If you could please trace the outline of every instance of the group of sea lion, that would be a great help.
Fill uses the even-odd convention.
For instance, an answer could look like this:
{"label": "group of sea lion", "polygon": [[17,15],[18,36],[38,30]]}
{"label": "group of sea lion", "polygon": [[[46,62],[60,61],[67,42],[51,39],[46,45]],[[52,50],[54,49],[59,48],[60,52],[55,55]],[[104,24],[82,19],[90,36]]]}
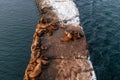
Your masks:
{"label": "group of sea lion", "polygon": [[71,40],[74,41],[78,41],[80,39],[84,36],[83,29],[82,31],[81,26],[76,26],[76,27],[72,25],[65,25],[67,26],[63,25],[62,24],[62,29],[64,29],[64,32],[66,36],[60,38],[60,41],[65,42],[67,42]]}
{"label": "group of sea lion", "polygon": [[41,54],[41,51],[46,50],[47,50],[47,47],[42,45],[41,42],[41,36],[45,34],[47,34],[51,35],[55,29],[56,31],[57,29],[57,23],[53,22],[52,23],[48,17],[48,19],[42,18],[39,20],[39,22],[36,27],[36,32],[34,34],[33,39],[34,37],[31,48],[32,54],[31,55],[31,59],[27,68],[25,74],[24,80],[35,80],[36,78],[42,71],[43,66],[46,66],[48,63],[48,59]]}
{"label": "group of sea lion", "polygon": [[[31,55],[31,59],[26,70],[24,80],[36,80],[36,77],[40,75],[42,71],[44,66],[48,65],[48,60],[47,58],[43,56],[41,52],[48,49],[47,48],[47,47],[42,45],[41,42],[41,37],[45,35],[47,35],[52,36],[53,32],[59,28],[59,22],[57,20],[53,20],[50,18],[41,18],[38,23],[36,27],[36,30],[33,36],[34,39],[33,40],[31,48],[32,53]],[[60,28],[64,29],[64,32],[66,36],[65,37],[61,37],[60,40],[60,41],[65,42],[67,42],[71,40],[75,41],[78,40],[83,36],[79,30],[78,31],[76,30],[69,31],[69,28],[68,30],[65,28],[69,26],[65,26]],[[70,24],[69,27],[70,29]]]}
{"label": "group of sea lion", "polygon": [[63,32],[67,35],[65,37],[61,37],[60,40],[64,42],[67,42],[71,40],[76,41],[80,39],[80,38],[84,36],[80,34],[82,33],[73,31],[67,32],[69,31],[65,31]]}

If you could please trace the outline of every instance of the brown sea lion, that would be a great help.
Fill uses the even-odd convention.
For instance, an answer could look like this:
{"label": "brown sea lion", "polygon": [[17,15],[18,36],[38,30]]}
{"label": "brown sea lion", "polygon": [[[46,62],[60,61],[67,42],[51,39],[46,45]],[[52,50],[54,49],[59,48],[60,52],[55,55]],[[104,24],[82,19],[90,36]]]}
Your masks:
{"label": "brown sea lion", "polygon": [[37,31],[38,35],[39,36],[40,36],[47,30],[45,29],[40,29]]}
{"label": "brown sea lion", "polygon": [[29,63],[32,64],[35,62],[36,62],[37,58],[32,58],[34,59],[31,59]]}
{"label": "brown sea lion", "polygon": [[43,50],[47,50],[47,47],[42,45],[41,46],[42,51]]}
{"label": "brown sea lion", "polygon": [[32,50],[32,54],[35,58],[40,56],[40,49],[35,49],[37,50]]}
{"label": "brown sea lion", "polygon": [[31,51],[35,50],[39,48],[38,45],[36,45],[32,44],[31,47]]}
{"label": "brown sea lion", "polygon": [[72,40],[75,41],[77,41],[83,36],[79,33],[81,32],[76,32],[74,31],[71,33],[73,36]]}
{"label": "brown sea lion", "polygon": [[35,61],[39,64],[40,63],[44,64],[42,65],[47,65],[48,64],[48,60],[47,59],[43,59],[39,58]]}
{"label": "brown sea lion", "polygon": [[48,28],[47,27],[48,24],[40,23],[39,22],[36,26],[36,33],[37,31],[37,30],[42,29]]}
{"label": "brown sea lion", "polygon": [[24,80],[29,80],[28,74],[25,74]]}
{"label": "brown sea lion", "polygon": [[38,76],[41,72],[42,68],[41,70],[41,62],[38,64],[37,65],[34,69],[33,72],[32,71],[29,75],[30,78],[34,78]]}
{"label": "brown sea lion", "polygon": [[41,64],[37,64],[37,65],[33,71],[33,73],[32,71],[29,75],[30,78],[34,78],[38,76],[41,72]]}
{"label": "brown sea lion", "polygon": [[38,36],[37,32],[35,32],[33,36],[34,39],[37,35]]}
{"label": "brown sea lion", "polygon": [[38,45],[40,43],[40,39],[39,36],[35,36],[35,37],[33,41],[32,45]]}
{"label": "brown sea lion", "polygon": [[71,40],[72,38],[72,34],[69,32],[65,31],[63,32],[67,35],[64,37],[60,38],[60,41],[67,42]]}

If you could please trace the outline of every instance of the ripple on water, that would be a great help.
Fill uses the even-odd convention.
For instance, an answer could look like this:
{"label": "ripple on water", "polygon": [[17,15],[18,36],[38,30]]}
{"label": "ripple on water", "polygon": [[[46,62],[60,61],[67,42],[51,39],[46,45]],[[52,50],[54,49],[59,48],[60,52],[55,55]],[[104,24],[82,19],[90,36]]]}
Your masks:
{"label": "ripple on water", "polygon": [[[119,61],[120,53],[120,23],[120,15],[119,17],[120,12],[119,7],[120,9],[120,0],[86,0],[88,1],[82,0],[76,0],[77,5],[79,8],[80,13],[81,23],[84,28],[85,33],[88,41],[90,53],[91,53],[91,59],[93,63],[96,73],[98,80],[120,80],[120,59]],[[90,7],[85,7],[88,6]]]}
{"label": "ripple on water", "polygon": [[0,80],[22,80],[24,73],[26,67],[29,60],[30,54],[30,48],[32,41],[32,37],[35,30],[35,26],[39,17],[39,14],[34,0],[28,1],[30,0],[1,0],[0,3],[0,8],[1,6],[0,13],[0,65]]}
{"label": "ripple on water", "polygon": [[[81,24],[83,26],[87,39],[91,56],[91,59],[93,63],[96,73],[98,80],[120,80],[120,59],[119,61],[120,53],[120,23],[120,15],[119,17],[120,11],[120,0],[75,0],[76,3],[79,9],[80,14]],[[0,67],[0,79],[5,80],[22,80],[27,63],[29,61],[30,53],[30,47],[32,40],[32,36],[35,30],[35,26],[37,22],[39,15],[36,5],[34,0],[18,0],[1,0],[0,3],[0,8],[1,6],[0,13],[0,62],[1,66]]]}

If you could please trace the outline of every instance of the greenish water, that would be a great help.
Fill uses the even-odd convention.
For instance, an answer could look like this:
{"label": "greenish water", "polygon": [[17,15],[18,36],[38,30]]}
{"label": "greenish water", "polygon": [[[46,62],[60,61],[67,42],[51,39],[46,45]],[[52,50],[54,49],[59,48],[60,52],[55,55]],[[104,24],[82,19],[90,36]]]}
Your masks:
{"label": "greenish water", "polygon": [[[83,26],[87,39],[91,56],[91,59],[95,69],[97,77],[98,80],[120,80],[120,59],[119,61],[120,55],[120,5],[120,0],[74,0],[76,3],[79,9],[80,13],[81,25]],[[32,37],[35,30],[35,26],[39,17],[39,13],[35,3],[35,0],[0,0],[0,80],[22,80],[24,73],[26,67],[30,57],[30,48],[32,41]]]}

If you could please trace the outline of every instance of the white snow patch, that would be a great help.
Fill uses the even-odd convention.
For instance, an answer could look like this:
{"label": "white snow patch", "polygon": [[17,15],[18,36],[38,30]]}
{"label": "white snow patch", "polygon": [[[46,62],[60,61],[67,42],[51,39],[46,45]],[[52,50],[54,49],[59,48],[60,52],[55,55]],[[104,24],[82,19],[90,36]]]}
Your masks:
{"label": "white snow patch", "polygon": [[61,22],[65,20],[66,21],[68,22],[63,24],[72,24],[76,26],[79,26],[80,25],[79,12],[77,8],[76,7],[75,2],[74,4],[73,0],[43,0],[45,1],[41,4],[43,5],[43,4],[45,5],[41,7],[49,6],[48,5],[53,7],[54,10],[53,10],[58,16]]}
{"label": "white snow patch", "polygon": [[[96,77],[95,71],[92,71],[92,75],[93,73],[91,80],[97,80]],[[88,59],[88,63],[89,63],[91,68],[93,69],[93,66],[91,61],[90,60],[90,56]]]}

